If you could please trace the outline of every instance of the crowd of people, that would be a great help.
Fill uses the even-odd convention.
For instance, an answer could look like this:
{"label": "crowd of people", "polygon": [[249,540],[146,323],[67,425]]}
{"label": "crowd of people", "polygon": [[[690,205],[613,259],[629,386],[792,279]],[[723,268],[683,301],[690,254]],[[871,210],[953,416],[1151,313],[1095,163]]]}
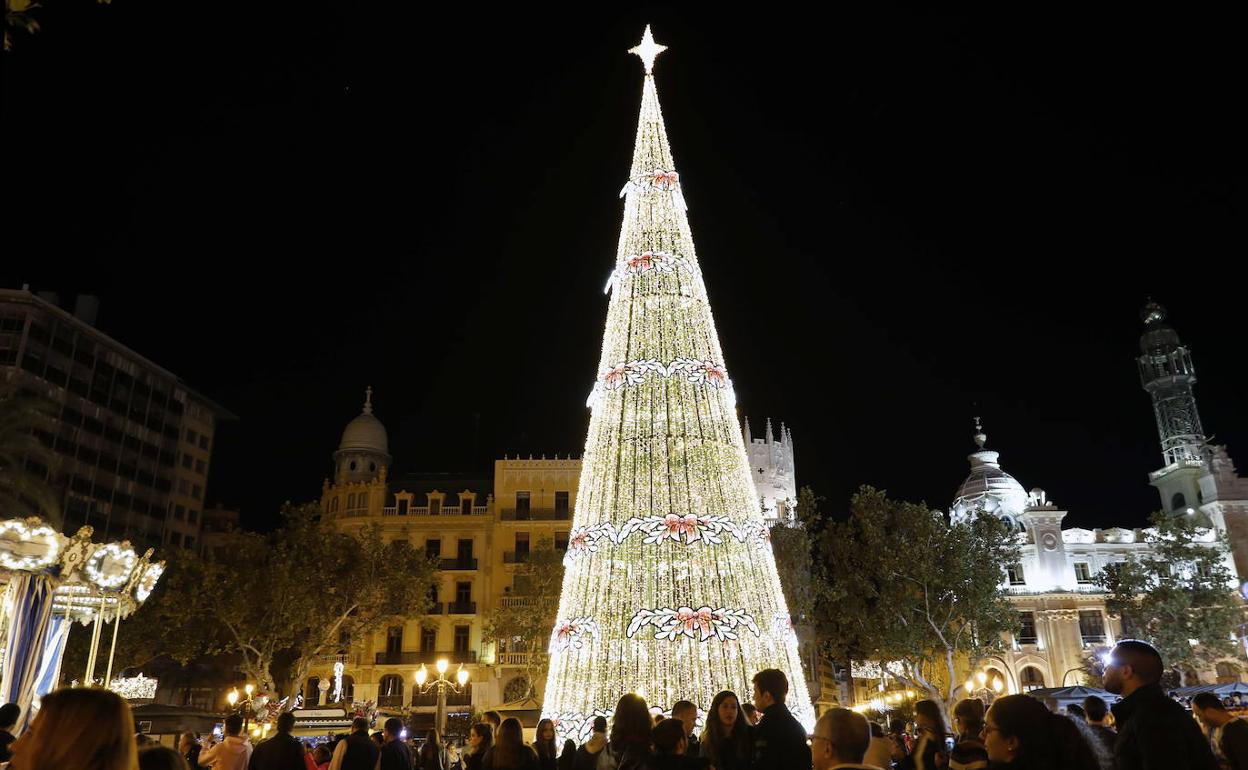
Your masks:
{"label": "crowd of people", "polygon": [[1027,694],[997,697],[986,710],[983,701],[966,698],[952,708],[953,730],[947,726],[942,705],[927,699],[916,704],[912,729],[898,720],[886,728],[849,709],[834,708],[822,714],[810,735],[784,705],[789,687],[785,673],[772,668],[755,674],[750,701],[744,702],[732,690],[715,694],[699,733],[697,705],[684,699],[673,704],[669,717],[653,713],[641,695],[625,694],[616,704],[610,720],[597,716],[584,743],[566,740],[559,746],[553,721],[541,719],[532,744],[526,743],[520,721],[491,712],[470,728],[463,751],[447,746],[433,730],[419,746],[408,740],[401,719],[387,718],[381,731],[370,733],[369,719],[355,718],[351,732],[322,745],[304,744],[293,736],[294,714],[280,714],[274,736],[254,745],[245,737],[242,717],[226,717],[223,741],[204,748],[193,734],[183,734],[176,749],[152,743],[134,733],[134,719],[126,701],[111,691],[93,688],[67,688],[46,695],[34,719],[15,741],[12,732],[21,712],[15,704],[0,705],[0,766],[13,770],[789,770],[1060,770],[1248,770],[1248,722],[1233,715],[1220,698],[1207,692],[1191,698],[1191,713],[1162,689],[1163,660],[1149,644],[1127,639],[1115,647],[1104,674],[1105,689],[1122,697],[1112,708],[1094,695],[1058,714]]}

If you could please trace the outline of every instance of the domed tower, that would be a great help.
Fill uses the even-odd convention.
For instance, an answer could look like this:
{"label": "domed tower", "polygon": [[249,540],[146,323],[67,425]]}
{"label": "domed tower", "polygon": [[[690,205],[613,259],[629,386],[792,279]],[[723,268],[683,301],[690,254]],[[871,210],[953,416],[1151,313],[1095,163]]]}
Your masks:
{"label": "domed tower", "polygon": [[981,510],[1001,519],[1017,532],[1023,531],[1024,526],[1022,516],[1029,506],[1029,496],[1020,483],[1002,469],[998,461],[999,452],[984,449],[987,437],[982,430],[980,418],[975,417],[976,432],[973,438],[980,449],[968,456],[971,466],[970,473],[959,489],[950,510],[951,517],[955,522],[974,515]]}
{"label": "domed tower", "polygon": [[1164,510],[1175,512],[1184,512],[1201,504],[1198,479],[1206,473],[1206,439],[1201,424],[1193,391],[1196,378],[1190,351],[1181,343],[1178,333],[1166,322],[1167,314],[1164,307],[1150,300],[1140,314],[1146,328],[1140,339],[1141,354],[1137,359],[1143,388],[1151,396],[1162,449],[1164,467],[1150,474],[1150,482],[1161,494]]}
{"label": "domed tower", "polygon": [[385,473],[392,460],[388,450],[388,439],[386,429],[379,419],[373,415],[373,406],[371,402],[372,388],[368,386],[362,413],[351,421],[344,429],[339,447],[333,456],[335,465],[334,484],[354,483],[371,480]]}

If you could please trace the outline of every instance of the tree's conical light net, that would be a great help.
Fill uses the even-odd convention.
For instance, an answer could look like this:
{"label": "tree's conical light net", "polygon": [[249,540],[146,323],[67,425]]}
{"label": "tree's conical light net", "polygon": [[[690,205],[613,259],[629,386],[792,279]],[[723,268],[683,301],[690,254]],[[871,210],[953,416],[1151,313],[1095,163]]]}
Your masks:
{"label": "tree's conical light net", "polygon": [[597,380],[590,398],[591,414],[551,656],[542,714],[556,721],[559,738],[587,739],[595,715],[610,715],[620,695],[633,691],[666,712],[679,699],[690,699],[705,712],[717,691],[731,690],[748,702],[753,674],[765,668],[781,668],[791,681],[787,705],[810,730],[815,722],[798,651],[735,411],[735,402],[697,259],[652,75],[646,74],[631,173],[624,190],[625,206]]}

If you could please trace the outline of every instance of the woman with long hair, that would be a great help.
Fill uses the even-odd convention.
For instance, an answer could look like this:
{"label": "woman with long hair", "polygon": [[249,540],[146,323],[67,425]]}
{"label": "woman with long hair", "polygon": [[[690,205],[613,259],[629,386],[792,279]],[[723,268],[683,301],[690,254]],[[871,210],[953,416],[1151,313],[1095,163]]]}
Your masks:
{"label": "woman with long hair", "polygon": [[419,759],[421,770],[449,770],[448,753],[436,729],[431,729],[428,733],[425,741],[420,750]]}
{"label": "woman with long hair", "polygon": [[557,750],[554,725],[552,719],[541,719],[537,727],[533,748],[537,756],[540,770],[557,770]]}
{"label": "woman with long hair", "polygon": [[749,767],[752,751],[752,728],[736,694],[731,691],[721,691],[713,698],[699,742],[701,757],[707,759],[716,770],[744,770]]}
{"label": "woman with long hair", "polygon": [[532,748],[524,743],[521,723],[515,717],[508,717],[501,722],[492,747],[485,753],[482,764],[483,770],[537,770],[538,766],[537,758]]}
{"label": "woman with long hair", "polygon": [[29,727],[12,746],[13,756],[9,770],[39,770],[49,768],[74,768],[78,770],[138,770],[137,753],[132,712],[125,700],[111,691],[93,688],[64,688],[44,696],[40,710]]}
{"label": "woman with long hair", "polygon": [[489,723],[479,722],[472,725],[468,738],[468,749],[464,754],[466,770],[481,770],[483,759],[493,743],[493,729]]}
{"label": "woman with long hair", "polygon": [[986,749],[981,739],[981,735],[984,723],[984,702],[975,698],[962,699],[955,705],[953,713],[956,743],[949,754],[949,770],[980,770],[988,766],[989,760]]}
{"label": "woman with long hair", "polygon": [[639,763],[646,763],[650,755],[650,734],[654,724],[646,701],[640,695],[629,693],[620,697],[615,708],[607,747],[600,753],[597,761],[596,770],[615,770],[628,759],[630,764]]}
{"label": "woman with long hair", "polygon": [[982,735],[991,763],[1015,770],[1047,770],[1052,767],[1067,770],[1101,770],[1103,765],[1096,748],[1068,717],[1052,713],[1041,701],[1022,694],[997,698],[987,713]]}
{"label": "woman with long hair", "polygon": [[947,756],[945,739],[949,734],[940,705],[934,701],[925,699],[915,703],[916,740],[912,751],[899,765],[899,770],[934,770],[947,764]]}

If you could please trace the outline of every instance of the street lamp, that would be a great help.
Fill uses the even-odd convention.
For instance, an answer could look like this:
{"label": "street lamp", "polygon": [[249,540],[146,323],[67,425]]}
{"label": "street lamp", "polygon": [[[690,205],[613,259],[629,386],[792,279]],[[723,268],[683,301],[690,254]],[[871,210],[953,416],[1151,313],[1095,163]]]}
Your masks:
{"label": "street lamp", "polygon": [[986,705],[991,704],[994,699],[1003,693],[1005,688],[1000,676],[994,676],[989,683],[987,671],[981,670],[967,680],[964,685],[967,698],[979,697]]}
{"label": "street lamp", "polygon": [[443,736],[445,732],[446,704],[446,693],[448,688],[457,694],[465,691],[469,678],[469,672],[460,664],[455,677],[455,681],[448,680],[444,677],[449,665],[445,658],[439,658],[435,665],[438,676],[435,680],[429,682],[429,673],[423,663],[415,675],[416,685],[420,693],[424,694],[436,688],[438,693],[436,721],[439,736]]}

